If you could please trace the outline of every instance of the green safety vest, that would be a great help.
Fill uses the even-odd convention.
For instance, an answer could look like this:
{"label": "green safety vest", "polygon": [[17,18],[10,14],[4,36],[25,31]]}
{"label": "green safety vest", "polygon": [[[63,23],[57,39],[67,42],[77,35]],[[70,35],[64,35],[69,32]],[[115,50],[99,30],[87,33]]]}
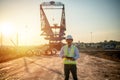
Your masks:
{"label": "green safety vest", "polygon": [[[75,50],[75,46],[72,45],[71,47],[70,54],[68,51],[68,46],[66,46],[68,45],[64,46],[63,50],[64,48],[64,56],[70,57],[74,57],[75,56],[74,52]],[[75,60],[73,61],[66,58],[63,58],[64,65],[65,64],[76,64],[76,61]]]}

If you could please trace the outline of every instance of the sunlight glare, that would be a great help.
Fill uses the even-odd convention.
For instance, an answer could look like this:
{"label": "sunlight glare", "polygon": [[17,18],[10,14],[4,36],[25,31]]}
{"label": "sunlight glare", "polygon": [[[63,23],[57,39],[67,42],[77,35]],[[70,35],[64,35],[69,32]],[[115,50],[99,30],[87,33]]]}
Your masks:
{"label": "sunlight glare", "polygon": [[14,33],[14,29],[12,23],[3,23],[2,26],[2,31],[1,31],[4,36],[8,36]]}

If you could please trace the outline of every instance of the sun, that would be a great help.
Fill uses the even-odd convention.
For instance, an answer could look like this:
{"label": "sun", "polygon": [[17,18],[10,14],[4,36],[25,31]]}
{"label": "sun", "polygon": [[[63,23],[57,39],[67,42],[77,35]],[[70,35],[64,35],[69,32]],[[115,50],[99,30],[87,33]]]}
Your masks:
{"label": "sun", "polygon": [[8,36],[12,34],[13,34],[14,30],[15,31],[12,24],[10,23],[3,23],[1,29],[2,27],[1,31],[4,36]]}

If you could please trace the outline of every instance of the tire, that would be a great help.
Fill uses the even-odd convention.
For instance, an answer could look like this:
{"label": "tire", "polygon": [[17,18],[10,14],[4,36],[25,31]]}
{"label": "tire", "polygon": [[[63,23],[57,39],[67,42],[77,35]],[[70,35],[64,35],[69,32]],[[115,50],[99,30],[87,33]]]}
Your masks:
{"label": "tire", "polygon": [[57,49],[54,48],[51,50],[51,54],[55,54],[54,55],[57,53]]}

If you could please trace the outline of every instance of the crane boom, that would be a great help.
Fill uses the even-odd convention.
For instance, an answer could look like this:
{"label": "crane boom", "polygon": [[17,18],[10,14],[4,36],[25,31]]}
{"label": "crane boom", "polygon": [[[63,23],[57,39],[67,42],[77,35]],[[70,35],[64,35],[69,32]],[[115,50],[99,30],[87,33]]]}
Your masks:
{"label": "crane boom", "polygon": [[[64,37],[65,35],[66,28],[65,15],[65,8],[63,3],[59,2],[49,1],[51,2],[44,2],[40,4],[40,11],[41,25],[42,34],[40,34],[46,36],[45,39],[48,40],[49,40],[49,44],[51,48],[56,48],[56,45],[59,46],[59,50],[61,46],[62,41],[61,43],[61,41],[66,38]],[[60,25],[55,25],[57,24],[51,25],[50,24],[48,20],[44,10],[59,10],[57,9],[61,9],[62,12],[60,13],[62,14],[61,17],[60,21]],[[57,31],[59,32],[56,32]]]}

